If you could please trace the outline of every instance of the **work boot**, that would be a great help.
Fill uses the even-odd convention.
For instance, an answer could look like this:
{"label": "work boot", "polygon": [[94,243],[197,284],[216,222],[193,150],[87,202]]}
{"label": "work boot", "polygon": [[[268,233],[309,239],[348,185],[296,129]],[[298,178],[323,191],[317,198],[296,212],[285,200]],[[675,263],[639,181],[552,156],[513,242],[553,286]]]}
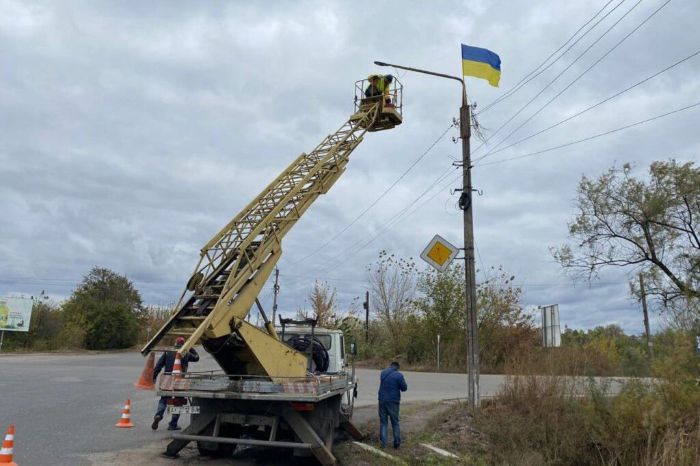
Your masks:
{"label": "work boot", "polygon": [[152,430],[157,430],[159,423],[162,419],[162,416],[160,415],[155,415],[154,418],[153,422],[151,425]]}

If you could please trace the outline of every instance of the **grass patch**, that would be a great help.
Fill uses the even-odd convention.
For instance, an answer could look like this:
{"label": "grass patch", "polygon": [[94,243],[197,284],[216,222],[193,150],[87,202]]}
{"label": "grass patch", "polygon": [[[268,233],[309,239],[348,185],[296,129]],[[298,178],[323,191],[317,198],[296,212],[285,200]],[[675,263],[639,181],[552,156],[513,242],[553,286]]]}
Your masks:
{"label": "grass patch", "polygon": [[[421,465],[444,465],[463,464],[484,465],[488,464],[482,459],[484,451],[481,445],[481,440],[469,426],[471,419],[467,417],[466,407],[462,403],[448,402],[412,403],[401,406],[402,445],[400,449],[386,448],[385,452],[397,458],[398,461],[393,461],[364,450],[350,442],[344,442],[334,447],[334,452],[342,465],[360,466],[369,465],[394,465],[398,464]],[[376,418],[360,426],[366,437],[363,442],[379,449],[379,424]],[[449,459],[428,450],[420,443],[427,443],[446,450],[459,456],[459,459]],[[465,438],[471,439],[465,442]]]}

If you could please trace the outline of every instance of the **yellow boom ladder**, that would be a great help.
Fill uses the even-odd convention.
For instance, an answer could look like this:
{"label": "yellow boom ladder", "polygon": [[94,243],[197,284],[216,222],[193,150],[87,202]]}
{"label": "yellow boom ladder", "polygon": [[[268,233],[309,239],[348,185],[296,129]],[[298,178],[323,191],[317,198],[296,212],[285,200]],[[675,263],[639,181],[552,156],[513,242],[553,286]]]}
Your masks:
{"label": "yellow boom ladder", "polygon": [[344,171],[352,152],[362,140],[365,132],[391,128],[401,123],[400,108],[378,100],[362,99],[356,105],[356,113],[334,133],[328,136],[309,154],[302,154],[202,248],[200,259],[171,317],[141,351],[144,355],[151,351],[174,350],[175,339],[185,337],[185,343],[177,350],[183,355],[200,340],[228,374],[258,374],[273,377],[301,377],[306,374],[307,357],[277,340],[272,322],[266,324],[267,333],[244,320],[280,257],[282,239],[319,195],[326,193]]}

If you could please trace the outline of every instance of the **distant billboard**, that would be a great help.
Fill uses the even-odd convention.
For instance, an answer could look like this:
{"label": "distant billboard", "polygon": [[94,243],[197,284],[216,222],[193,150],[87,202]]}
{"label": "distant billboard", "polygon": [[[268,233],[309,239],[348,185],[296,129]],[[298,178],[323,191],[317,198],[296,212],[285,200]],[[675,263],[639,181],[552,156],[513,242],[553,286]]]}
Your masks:
{"label": "distant billboard", "polygon": [[33,301],[26,298],[0,298],[0,331],[13,331],[26,332],[29,330]]}
{"label": "distant billboard", "polygon": [[553,304],[555,305],[540,306],[542,317],[543,345],[545,347],[561,347],[561,337],[559,313],[558,304]]}

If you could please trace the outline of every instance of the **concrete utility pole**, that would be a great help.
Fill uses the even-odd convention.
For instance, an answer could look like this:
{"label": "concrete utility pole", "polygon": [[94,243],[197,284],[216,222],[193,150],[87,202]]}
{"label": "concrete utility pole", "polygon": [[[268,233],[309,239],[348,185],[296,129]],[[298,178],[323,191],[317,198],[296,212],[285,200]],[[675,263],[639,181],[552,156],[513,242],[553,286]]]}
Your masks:
{"label": "concrete utility pole", "polygon": [[365,343],[367,344],[368,340],[369,318],[369,291],[366,291],[366,295],[365,300],[363,303],[363,307],[365,310]]}
{"label": "concrete utility pole", "polygon": [[639,276],[640,292],[644,318],[645,333],[646,339],[649,358],[653,358],[653,344],[650,337],[650,327],[648,313],[644,281],[642,273],[640,273]]}
{"label": "concrete utility pole", "polygon": [[466,86],[463,78],[435,72],[376,61],[374,63],[379,66],[387,66],[405,70],[460,81],[462,88],[462,104],[460,110],[460,137],[462,141],[462,166],[463,170],[462,191],[459,202],[460,207],[463,211],[465,278],[465,294],[467,341],[468,399],[470,408],[478,408],[480,403],[479,386],[479,358],[478,327],[476,301],[474,243],[472,205],[471,161],[470,154],[471,116],[466,91]]}
{"label": "concrete utility pole", "polygon": [[437,334],[437,371],[440,372],[440,334]]}
{"label": "concrete utility pole", "polygon": [[470,154],[471,116],[466,94],[466,88],[462,79],[463,91],[463,101],[460,110],[460,136],[462,140],[462,150],[463,186],[459,204],[463,212],[465,276],[465,295],[467,314],[467,331],[469,391],[469,401],[471,407],[478,408],[480,403],[479,390],[479,358],[478,327],[476,303],[475,266],[472,203],[471,163]]}

